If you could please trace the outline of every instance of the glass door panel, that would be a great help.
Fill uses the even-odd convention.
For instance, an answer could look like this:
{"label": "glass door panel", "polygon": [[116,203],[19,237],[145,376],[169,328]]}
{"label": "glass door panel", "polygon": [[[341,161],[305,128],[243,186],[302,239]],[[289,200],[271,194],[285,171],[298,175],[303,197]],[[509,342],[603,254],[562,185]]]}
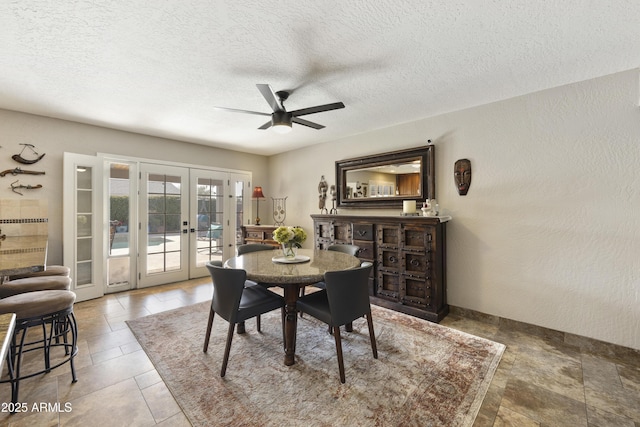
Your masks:
{"label": "glass door panel", "polygon": [[[242,225],[244,224],[245,218],[249,218],[251,214],[250,202],[251,202],[248,192],[250,188],[250,176],[243,174],[231,174],[231,180],[233,187],[233,206],[235,213],[233,216],[232,230],[234,230],[233,242],[237,245],[242,244]],[[235,245],[233,251],[235,256]]]}
{"label": "glass door panel", "polygon": [[150,286],[158,284],[184,280],[188,278],[188,196],[188,169],[183,168],[146,164],[141,165],[142,176],[140,204],[140,259],[141,263],[140,278],[140,287]]}
{"label": "glass door panel", "polygon": [[191,265],[190,278],[207,276],[209,273],[205,266],[210,261],[224,261],[225,243],[224,235],[228,222],[225,218],[227,209],[226,205],[228,174],[214,171],[191,169],[191,224],[196,226],[190,229]]}
{"label": "glass door panel", "polygon": [[234,173],[195,169],[191,169],[191,224],[196,225],[190,229],[191,243],[191,278],[207,276],[209,273],[205,266],[207,262],[215,260],[223,261],[235,255],[235,246],[242,240],[241,226],[246,212],[248,212],[250,200],[246,193],[250,187],[251,174]]}
{"label": "glass door panel", "polygon": [[109,175],[107,192],[108,200],[109,240],[107,258],[107,286],[105,292],[119,292],[133,288],[136,269],[135,258],[136,227],[130,224],[136,224],[135,220],[137,191],[137,180],[131,178],[138,176],[136,162],[108,161],[105,169]]}
{"label": "glass door panel", "polygon": [[70,153],[64,153],[63,193],[63,204],[64,208],[63,219],[63,245],[65,249],[63,255],[64,264],[71,268],[72,285],[79,301],[95,298],[103,295],[102,276],[103,269],[100,261],[101,247],[103,241],[102,234],[100,203],[102,194],[100,176],[101,164],[95,157]]}

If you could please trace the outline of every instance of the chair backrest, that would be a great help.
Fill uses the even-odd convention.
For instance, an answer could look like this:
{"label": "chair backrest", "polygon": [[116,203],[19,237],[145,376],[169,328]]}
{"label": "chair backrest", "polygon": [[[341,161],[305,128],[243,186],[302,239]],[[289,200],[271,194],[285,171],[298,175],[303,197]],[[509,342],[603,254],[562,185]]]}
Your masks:
{"label": "chair backrest", "polygon": [[329,246],[328,245],[327,250],[340,252],[348,254],[354,256],[356,256],[359,250],[360,250],[359,246],[350,244],[333,244]]}
{"label": "chair backrest", "polygon": [[246,244],[236,245],[236,251],[237,255],[241,255],[252,252],[261,251],[271,250],[276,249],[269,245],[260,244],[254,243],[250,243]]}
{"label": "chair backrest", "polygon": [[333,325],[343,325],[352,321],[370,312],[370,305],[368,283],[369,276],[372,268],[371,264],[352,269],[325,273],[324,278]]}
{"label": "chair backrest", "polygon": [[246,270],[225,268],[207,262],[206,266],[209,271],[212,278],[213,286],[213,296],[211,306],[214,311],[230,323],[236,323],[237,315],[245,284],[246,276]]}

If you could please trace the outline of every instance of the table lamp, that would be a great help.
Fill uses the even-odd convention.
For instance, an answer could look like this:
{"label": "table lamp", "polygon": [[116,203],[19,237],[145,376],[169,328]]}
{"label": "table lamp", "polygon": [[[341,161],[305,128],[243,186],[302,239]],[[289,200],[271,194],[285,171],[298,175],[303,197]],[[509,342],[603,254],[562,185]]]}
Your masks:
{"label": "table lamp", "polygon": [[265,198],[264,193],[263,195],[262,187],[258,186],[255,186],[253,190],[252,198],[256,198],[256,214],[255,225],[260,225],[259,210],[259,199],[264,198]]}

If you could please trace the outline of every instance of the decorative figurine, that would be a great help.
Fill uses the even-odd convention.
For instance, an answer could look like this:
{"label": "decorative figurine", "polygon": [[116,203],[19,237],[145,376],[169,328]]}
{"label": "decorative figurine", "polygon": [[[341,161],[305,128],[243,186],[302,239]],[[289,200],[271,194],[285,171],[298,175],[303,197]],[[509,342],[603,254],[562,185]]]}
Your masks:
{"label": "decorative figurine", "polygon": [[[41,160],[45,155],[45,152],[41,155],[38,154],[35,149],[33,144],[30,144],[22,143],[19,145],[23,145],[23,148],[19,154],[16,154],[12,156],[12,160],[13,159],[18,162],[24,164],[34,164]],[[35,159],[29,160],[22,157],[22,154],[27,147],[29,147],[32,152],[37,156]]]}
{"label": "decorative figurine", "polygon": [[318,185],[319,199],[319,205],[320,213],[323,214],[328,214],[328,211],[326,207],[326,201],[328,185],[325,179],[324,175],[322,175],[320,181]]}
{"label": "decorative figurine", "polygon": [[45,175],[45,172],[24,170],[19,167],[15,167],[17,168],[5,170],[1,172],[0,173],[0,177],[3,177],[8,174],[15,176],[19,174],[41,175]]}
{"label": "decorative figurine", "polygon": [[330,214],[337,214],[336,203],[336,198],[337,194],[336,191],[336,187],[335,185],[331,185],[330,187],[330,191],[332,203],[332,209],[330,210]]}
{"label": "decorative figurine", "polygon": [[22,196],[24,194],[16,190],[21,189],[29,189],[27,190],[43,188],[41,187],[43,186],[39,184],[34,186],[30,185],[25,185],[19,184],[19,180],[17,180],[12,183],[10,187],[14,193],[18,194]]}
{"label": "decorative figurine", "polygon": [[454,178],[458,192],[460,196],[466,195],[469,189],[472,175],[471,170],[471,164],[470,160],[466,159],[460,159],[455,162],[454,169]]}
{"label": "decorative figurine", "polygon": [[273,204],[273,211],[274,225],[280,226],[284,225],[284,221],[286,217],[286,201],[287,197],[281,198],[272,198]]}

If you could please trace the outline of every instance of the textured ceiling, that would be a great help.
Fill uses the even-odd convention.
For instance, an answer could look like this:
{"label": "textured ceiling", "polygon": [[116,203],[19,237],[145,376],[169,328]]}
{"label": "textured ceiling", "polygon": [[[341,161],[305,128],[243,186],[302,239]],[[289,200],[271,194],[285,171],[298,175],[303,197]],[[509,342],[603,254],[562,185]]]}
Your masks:
{"label": "textured ceiling", "polygon": [[[242,151],[268,155],[410,121],[638,67],[640,63],[640,2],[632,0],[603,1],[575,0],[530,1],[428,0],[253,1],[187,0],[162,1],[66,0],[62,1],[6,0],[0,2],[0,108],[25,112]],[[271,113],[270,108],[254,84],[269,83],[275,91],[286,89],[294,91],[285,105],[288,111],[342,100],[347,108],[303,117],[326,126],[322,131],[296,125],[288,135],[257,129],[269,118],[216,110],[217,106]]]}

